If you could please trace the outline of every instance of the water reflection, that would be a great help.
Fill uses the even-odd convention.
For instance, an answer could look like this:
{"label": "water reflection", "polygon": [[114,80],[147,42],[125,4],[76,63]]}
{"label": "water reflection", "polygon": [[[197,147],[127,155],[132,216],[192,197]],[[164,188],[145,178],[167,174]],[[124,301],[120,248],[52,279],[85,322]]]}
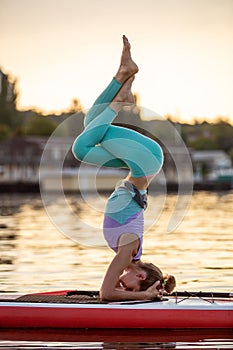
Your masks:
{"label": "water reflection", "polygon": [[130,330],[123,329],[117,330],[112,329],[106,330],[101,329],[83,330],[42,330],[20,329],[16,331],[11,330],[0,330],[0,349],[4,348],[30,349],[85,349],[162,349],[166,348],[171,349],[224,349],[231,349],[233,345],[231,330],[218,329],[212,330],[205,329],[191,330],[164,330],[150,330],[146,329]]}
{"label": "water reflection", "polygon": [[[69,225],[77,241],[75,242],[63,235],[50,221],[43,206],[39,195],[34,194],[20,195],[1,195],[0,236],[1,251],[0,262],[0,276],[1,290],[15,290],[22,292],[38,291],[60,289],[99,289],[106,267],[114,255],[106,246],[101,233],[102,213],[91,209],[79,196],[67,195],[67,201],[76,213],[78,218],[77,222],[70,221],[65,215],[58,198],[54,197],[50,204],[51,208],[56,214],[63,225]],[[189,210],[180,226],[173,232],[167,235],[166,230],[176,197],[173,193],[167,196],[165,207],[158,221],[154,224],[154,216],[157,209],[160,205],[160,196],[150,197],[150,205],[145,214],[146,224],[146,232],[144,242],[144,260],[151,261],[158,265],[166,272],[173,273],[178,278],[178,290],[191,290],[232,291],[233,248],[231,244],[232,240],[233,224],[232,210],[233,206],[233,192],[217,193],[210,193],[201,192],[193,194]],[[87,220],[92,221],[92,226],[87,230],[82,223]],[[93,197],[92,204],[98,208],[97,200]],[[102,248],[94,244],[96,241],[101,242]],[[80,240],[87,245],[76,243]],[[104,201],[108,196],[103,196]]]}

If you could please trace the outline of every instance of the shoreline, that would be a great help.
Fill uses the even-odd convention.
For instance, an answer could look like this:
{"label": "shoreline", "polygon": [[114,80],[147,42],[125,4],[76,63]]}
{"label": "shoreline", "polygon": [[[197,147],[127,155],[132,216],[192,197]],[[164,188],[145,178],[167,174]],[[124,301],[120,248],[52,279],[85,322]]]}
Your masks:
{"label": "shoreline", "polygon": [[[0,183],[0,193],[40,193],[40,188],[39,183],[31,182],[23,182],[8,182]],[[222,191],[229,191],[233,189],[233,185],[228,182],[213,182],[207,181],[209,182],[194,183],[193,187],[193,191],[211,191],[215,192]],[[168,193],[173,193],[178,191],[179,187],[178,183],[166,183],[166,189]],[[155,188],[157,192],[161,189],[164,192],[165,185],[153,184],[150,188],[152,193]],[[111,189],[107,188],[105,189],[101,189],[97,192],[107,192],[105,193],[111,192],[114,188]],[[64,190],[65,193],[77,193],[81,192],[77,189],[78,190]],[[47,191],[56,193],[56,190]],[[190,191],[190,184],[188,187],[188,191]]]}

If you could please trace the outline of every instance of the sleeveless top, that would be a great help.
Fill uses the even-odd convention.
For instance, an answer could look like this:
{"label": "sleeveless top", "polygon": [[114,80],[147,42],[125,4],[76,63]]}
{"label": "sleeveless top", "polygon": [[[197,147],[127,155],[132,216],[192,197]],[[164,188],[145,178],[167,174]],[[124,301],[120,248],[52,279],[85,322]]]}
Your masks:
{"label": "sleeveless top", "polygon": [[143,213],[147,206],[147,194],[145,190],[143,191],[138,190],[133,184],[125,180],[121,180],[117,185],[114,191],[108,200],[105,211],[103,228],[104,236],[110,248],[117,252],[119,239],[123,233],[133,233],[132,241],[136,239],[134,235],[136,235],[139,240],[139,248],[137,254],[133,258],[133,260],[139,260],[142,254],[142,249],[144,225],[144,217]]}

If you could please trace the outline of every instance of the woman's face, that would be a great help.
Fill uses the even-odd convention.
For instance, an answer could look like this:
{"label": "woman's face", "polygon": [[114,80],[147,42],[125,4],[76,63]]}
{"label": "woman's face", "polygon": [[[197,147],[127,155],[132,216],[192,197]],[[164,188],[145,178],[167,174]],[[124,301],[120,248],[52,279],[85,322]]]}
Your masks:
{"label": "woman's face", "polygon": [[127,270],[120,276],[119,281],[124,289],[130,291],[140,291],[140,281],[141,279],[139,273],[134,270]]}

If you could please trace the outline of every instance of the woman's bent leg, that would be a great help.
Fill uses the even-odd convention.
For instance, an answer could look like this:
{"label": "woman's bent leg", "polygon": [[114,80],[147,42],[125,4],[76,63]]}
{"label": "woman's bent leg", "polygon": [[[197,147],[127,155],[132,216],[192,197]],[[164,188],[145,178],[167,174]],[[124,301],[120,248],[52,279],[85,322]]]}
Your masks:
{"label": "woman's bent leg", "polygon": [[122,127],[113,126],[111,125],[104,136],[101,143],[101,147],[107,151],[112,153],[116,158],[121,159],[125,162],[130,170],[132,177],[137,178],[153,175],[157,174],[160,170],[163,164],[163,153],[161,148],[159,144],[155,141],[150,138],[143,135],[133,130]]}
{"label": "woman's bent leg", "polygon": [[108,124],[116,117],[116,112],[107,107],[100,116],[91,122],[82,134],[75,140],[73,147],[73,154],[79,159],[86,162],[101,166],[116,167],[125,167],[129,168],[131,172],[131,176],[137,178],[155,174],[161,169],[163,162],[163,154],[160,146],[153,140],[135,131],[120,127],[113,126]]}
{"label": "woman's bent leg", "polygon": [[127,164],[121,159],[119,159],[110,151],[112,150],[107,150],[101,147],[101,142],[104,136],[107,132],[113,119],[116,117],[117,113],[110,108],[106,107],[102,113],[98,115],[98,118],[96,118],[90,122],[81,135],[77,137],[73,144],[72,151],[75,157],[80,160],[88,163],[100,166],[112,167],[121,168],[127,168]]}
{"label": "woman's bent leg", "polygon": [[106,88],[96,100],[91,108],[86,115],[84,121],[84,127],[87,127],[89,124],[91,122],[99,115],[103,112],[106,107],[110,104],[121,88],[122,84],[118,82],[115,78],[113,78],[109,85]]}

